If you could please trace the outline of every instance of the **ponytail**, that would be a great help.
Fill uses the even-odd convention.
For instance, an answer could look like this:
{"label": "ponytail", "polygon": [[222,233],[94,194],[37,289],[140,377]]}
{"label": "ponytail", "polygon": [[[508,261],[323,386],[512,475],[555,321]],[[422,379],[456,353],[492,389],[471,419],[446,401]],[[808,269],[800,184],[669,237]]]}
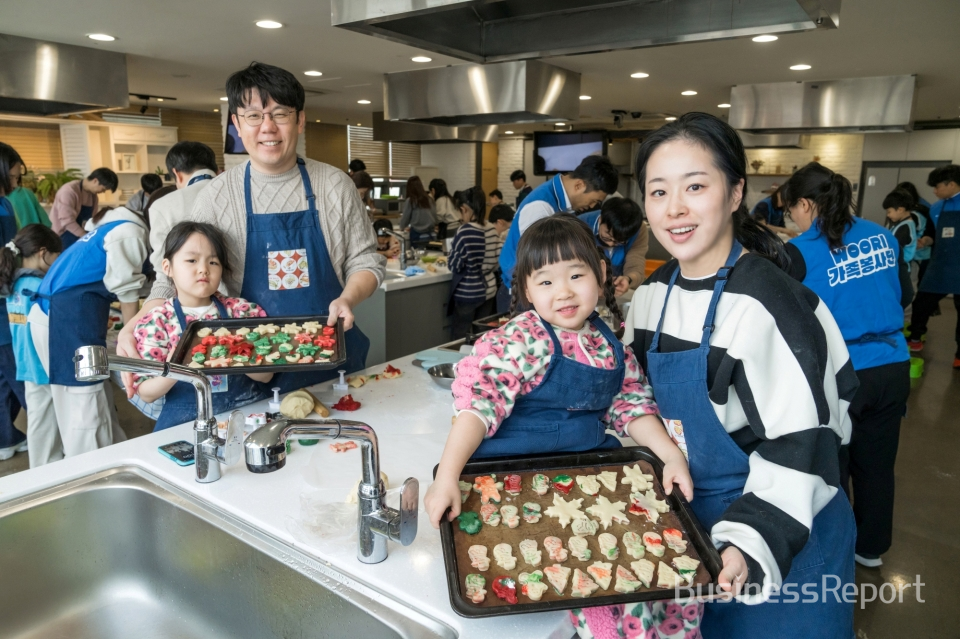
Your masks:
{"label": "ponytail", "polygon": [[764,225],[760,223],[750,215],[745,204],[741,205],[734,213],[733,218],[734,236],[741,245],[749,251],[764,257],[774,262],[781,269],[785,271],[789,269],[791,261],[779,236]]}
{"label": "ponytail", "polygon": [[616,295],[614,283],[614,277],[612,263],[602,250],[598,246],[598,252],[606,266],[606,276],[605,280],[602,284],[602,289],[605,304],[613,317],[615,325],[611,327],[618,338],[622,338],[624,331],[624,317],[616,299]]}
{"label": "ponytail", "polygon": [[852,199],[852,186],[847,178],[815,162],[811,162],[800,169],[781,187],[781,196],[785,209],[795,206],[800,199],[807,199],[814,205],[817,216],[814,223],[821,235],[826,237],[829,247],[835,251],[843,246],[843,235],[852,226],[855,208]]}
{"label": "ponytail", "polygon": [[21,229],[12,241],[0,248],[0,290],[9,292],[13,284],[16,271],[22,264],[22,260],[33,256],[43,249],[48,253],[55,254],[62,252],[62,243],[60,237],[49,228],[41,224],[30,224]]}

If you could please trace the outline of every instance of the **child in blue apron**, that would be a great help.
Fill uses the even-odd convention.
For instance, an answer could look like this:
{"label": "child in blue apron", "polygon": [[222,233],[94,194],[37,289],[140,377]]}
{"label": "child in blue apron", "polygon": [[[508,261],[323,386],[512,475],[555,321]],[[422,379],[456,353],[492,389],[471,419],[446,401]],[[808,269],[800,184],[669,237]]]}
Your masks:
{"label": "child in blue apron", "polygon": [[[517,303],[534,309],[517,315],[504,325],[488,332],[474,345],[472,354],[459,363],[453,389],[458,415],[446,443],[435,481],[428,489],[424,504],[434,528],[448,510],[451,519],[460,513],[459,478],[467,459],[618,448],[620,440],[604,431],[609,428],[653,450],[664,462],[663,483],[668,494],[676,482],[685,495],[692,496],[692,486],[682,452],[667,436],[643,373],[630,349],[625,348],[594,310],[603,295],[620,324],[620,320],[603,259],[589,227],[572,215],[560,214],[534,222],[519,240],[513,291]],[[677,613],[680,630],[695,629],[699,614],[686,621]],[[650,620],[667,604],[640,607]]]}
{"label": "child in blue apron", "polygon": [[850,425],[846,407],[858,386],[842,337],[829,311],[815,295],[782,270],[789,264],[777,237],[749,215],[743,203],[747,172],[746,152],[736,131],[717,117],[702,113],[688,113],[646,137],[638,152],[637,173],[648,221],[657,239],[674,258],[655,272],[635,291],[624,341],[632,344],[652,386],[654,399],[675,440],[685,449],[694,486],[692,508],[719,550],[724,565],[718,580],[721,589],[736,596],[736,601],[705,603],[701,632],[704,637],[853,638],[853,605],[827,592],[814,603],[800,603],[800,591],[853,585],[855,524],[849,504],[839,485],[839,446],[850,439]]}
{"label": "child in blue apron", "polygon": [[[230,269],[226,241],[220,230],[206,223],[182,222],[173,227],[166,238],[163,250],[162,270],[176,286],[177,296],[152,309],[140,319],[134,330],[139,355],[143,360],[168,361],[188,324],[198,319],[266,317],[266,313],[256,304],[240,298],[227,298],[217,294],[223,274]],[[196,392],[190,384],[166,378],[134,376],[134,387],[143,400],[151,403],[162,397],[166,399],[154,431],[162,430],[196,418]],[[223,375],[210,378],[214,388],[214,411],[219,413],[258,399],[264,391],[262,384],[272,379],[273,373]],[[209,352],[204,357],[213,357]]]}
{"label": "child in blue apron", "polygon": [[63,449],[47,373],[42,366],[27,323],[29,313],[36,300],[35,293],[39,290],[42,279],[62,250],[61,240],[55,232],[41,224],[30,224],[19,231],[13,241],[0,249],[0,294],[6,298],[6,305],[17,372],[16,379],[24,385],[25,407],[27,411],[27,436],[30,443],[29,456],[31,468],[62,459]]}

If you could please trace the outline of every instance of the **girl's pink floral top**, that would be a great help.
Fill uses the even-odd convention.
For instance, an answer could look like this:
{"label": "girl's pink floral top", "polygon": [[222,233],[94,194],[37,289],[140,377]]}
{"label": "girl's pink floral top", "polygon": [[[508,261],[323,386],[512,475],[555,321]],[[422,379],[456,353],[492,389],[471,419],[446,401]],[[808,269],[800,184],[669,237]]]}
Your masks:
{"label": "girl's pink floral top", "polygon": [[[168,299],[161,305],[154,308],[142,317],[136,325],[134,331],[138,352],[142,359],[164,362],[169,360],[179,341],[182,331],[174,309],[173,299]],[[217,294],[218,298],[225,307],[230,318],[257,317],[266,317],[266,312],[256,304],[241,298],[224,297]],[[200,319],[215,319],[219,318],[216,306],[212,305],[200,318],[184,311],[188,323]],[[134,374],[134,388],[136,389],[147,377]]]}
{"label": "girl's pink floral top", "polygon": [[[502,326],[487,332],[475,343],[472,353],[457,364],[457,374],[452,389],[458,411],[469,410],[481,418],[487,427],[486,437],[492,437],[502,423],[511,413],[518,397],[531,391],[539,385],[553,356],[554,346],[538,314],[531,310],[512,319]],[[635,418],[649,414],[659,414],[651,388],[630,347],[624,346],[625,372],[621,390],[613,399],[603,421],[622,436],[627,436],[626,425]],[[554,326],[565,357],[587,365],[610,370],[616,367],[615,352],[603,334],[588,322],[578,332]]]}

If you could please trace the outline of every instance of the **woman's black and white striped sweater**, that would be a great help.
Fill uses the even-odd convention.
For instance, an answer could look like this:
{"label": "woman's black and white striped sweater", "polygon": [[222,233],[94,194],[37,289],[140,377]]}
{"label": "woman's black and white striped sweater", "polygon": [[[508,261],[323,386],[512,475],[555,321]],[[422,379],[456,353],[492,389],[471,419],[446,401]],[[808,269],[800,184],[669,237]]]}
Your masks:
{"label": "woman's black and white striped sweater", "polygon": [[[807,542],[813,519],[839,490],[838,446],[849,441],[852,428],[846,411],[859,385],[842,336],[832,315],[816,294],[760,256],[747,253],[737,261],[720,299],[708,357],[708,392],[715,414],[735,443],[749,456],[749,473],[742,497],[733,502],[710,532],[717,546],[736,545],[744,554],[750,566],[749,582],[780,586],[794,559]],[[688,281],[680,275],[670,296],[660,343],[660,352],[676,352],[698,348],[716,277]],[[640,363],[646,369],[646,354],[654,337],[671,275],[678,266],[674,259],[657,270],[635,292],[623,342],[631,343]]]}

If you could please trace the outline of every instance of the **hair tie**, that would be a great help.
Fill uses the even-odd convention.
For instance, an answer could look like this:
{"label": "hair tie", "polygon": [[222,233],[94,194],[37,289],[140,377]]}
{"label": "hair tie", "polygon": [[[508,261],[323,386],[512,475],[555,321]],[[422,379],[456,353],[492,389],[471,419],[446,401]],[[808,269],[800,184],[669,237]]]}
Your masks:
{"label": "hair tie", "polygon": [[20,255],[21,251],[12,240],[6,244],[4,247],[8,249],[16,256]]}

